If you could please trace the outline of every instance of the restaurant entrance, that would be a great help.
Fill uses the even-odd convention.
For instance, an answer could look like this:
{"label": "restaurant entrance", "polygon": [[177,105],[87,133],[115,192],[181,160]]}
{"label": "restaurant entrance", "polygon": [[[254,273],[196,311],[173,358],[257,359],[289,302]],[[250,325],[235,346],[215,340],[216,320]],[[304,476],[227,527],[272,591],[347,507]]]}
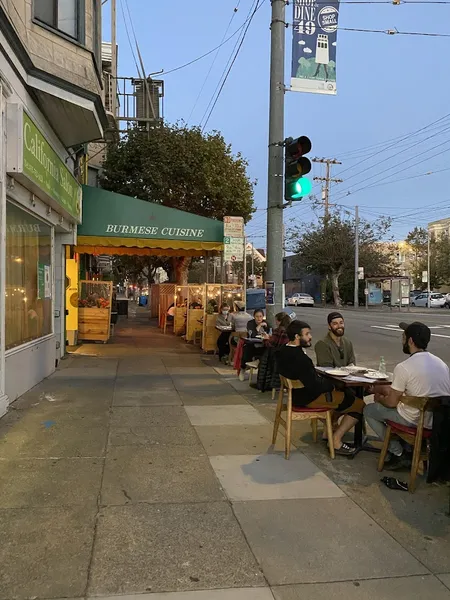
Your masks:
{"label": "restaurant entrance", "polygon": [[[77,244],[67,261],[78,261],[77,273],[79,277],[83,255],[138,256],[160,256],[176,258],[201,257],[207,262],[210,258],[221,254],[223,250],[223,222],[212,219],[89,186],[83,186],[83,223],[78,227]],[[71,325],[73,331],[74,321],[78,324],[76,335],[70,337],[79,341],[108,341],[110,333],[110,322],[114,319],[113,302],[114,290],[111,282],[101,281],[83,273],[76,283],[71,277],[70,286],[71,292],[67,307],[66,323]],[[165,314],[170,305],[186,301],[187,310],[196,302],[195,295],[204,297],[205,302],[195,307],[203,313],[190,320],[194,324],[188,333],[195,340],[199,339],[198,331],[200,323],[202,330],[208,298],[222,298],[222,286],[212,284],[208,288],[203,285],[188,286],[183,297],[181,287],[174,282],[152,287],[153,297],[149,306],[149,315],[158,318],[158,324],[166,330]],[[243,297],[243,288],[238,286],[227,286],[226,295]],[[213,307],[213,315],[219,306],[219,301],[214,307],[211,301],[208,311]],[[179,326],[170,328],[175,333],[180,330]],[[73,294],[74,285],[79,293]]]}

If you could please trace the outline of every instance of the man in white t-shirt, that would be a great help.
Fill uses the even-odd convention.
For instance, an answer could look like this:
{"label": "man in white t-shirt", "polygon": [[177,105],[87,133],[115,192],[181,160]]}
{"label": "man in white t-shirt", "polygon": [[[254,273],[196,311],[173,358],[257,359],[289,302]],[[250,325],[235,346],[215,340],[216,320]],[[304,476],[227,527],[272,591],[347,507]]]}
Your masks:
{"label": "man in white t-shirt", "polygon": [[[400,327],[404,330],[403,337],[403,351],[410,356],[395,367],[391,386],[383,386],[375,396],[375,403],[367,405],[364,411],[364,415],[368,424],[380,439],[384,439],[386,428],[385,422],[388,420],[408,426],[416,426],[419,418],[419,410],[406,405],[401,400],[402,395],[421,397],[432,397],[450,396],[450,375],[448,366],[438,357],[428,352],[427,348],[431,337],[431,330],[421,322],[415,322],[410,324],[400,323]],[[389,453],[386,463],[390,470],[409,467],[411,463],[411,456],[407,454],[399,441],[393,439],[389,446]],[[425,416],[425,428],[432,428],[432,414],[428,412]]]}

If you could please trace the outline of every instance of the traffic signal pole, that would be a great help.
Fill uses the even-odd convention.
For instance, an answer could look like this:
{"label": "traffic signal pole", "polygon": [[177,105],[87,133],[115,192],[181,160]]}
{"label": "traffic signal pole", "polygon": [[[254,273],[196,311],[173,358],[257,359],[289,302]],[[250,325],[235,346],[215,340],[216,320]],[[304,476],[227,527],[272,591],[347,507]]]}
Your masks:
{"label": "traffic signal pole", "polygon": [[284,139],[284,106],[285,34],[286,25],[285,20],[286,0],[272,0],[271,42],[270,87],[269,138],[268,177],[267,230],[267,280],[275,283],[274,297],[275,306],[267,306],[267,316],[271,323],[274,323],[275,314],[284,308],[283,289],[283,210],[284,182],[283,178],[284,150],[282,143]]}

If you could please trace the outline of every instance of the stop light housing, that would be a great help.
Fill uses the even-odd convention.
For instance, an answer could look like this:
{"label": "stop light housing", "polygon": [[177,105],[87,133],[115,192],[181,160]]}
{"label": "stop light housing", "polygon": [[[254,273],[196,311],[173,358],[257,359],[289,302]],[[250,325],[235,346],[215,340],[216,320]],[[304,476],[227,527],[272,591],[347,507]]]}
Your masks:
{"label": "stop light housing", "polygon": [[311,161],[304,156],[312,150],[312,144],[309,138],[304,135],[296,139],[288,138],[285,143],[285,200],[288,202],[299,200],[310,193],[312,189],[312,184],[310,180],[303,176],[308,174],[312,168]]}

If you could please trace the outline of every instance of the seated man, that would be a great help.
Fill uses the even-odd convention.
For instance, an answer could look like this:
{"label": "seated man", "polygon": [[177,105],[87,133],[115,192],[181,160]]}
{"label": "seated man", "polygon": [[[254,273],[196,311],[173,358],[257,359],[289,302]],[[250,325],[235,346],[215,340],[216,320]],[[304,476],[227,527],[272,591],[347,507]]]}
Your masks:
{"label": "seated man", "polygon": [[166,318],[168,322],[173,322],[176,313],[176,309],[174,303],[172,303],[169,307],[166,313]]}
{"label": "seated man", "polygon": [[343,367],[356,364],[356,361],[352,343],[348,338],[344,336],[345,330],[345,323],[342,314],[338,312],[332,312],[327,316],[328,326],[328,332],[324,339],[317,342],[315,346],[317,365],[323,367]]}
{"label": "seated man", "polygon": [[[364,411],[364,415],[368,424],[381,440],[385,438],[386,427],[385,422],[388,420],[411,427],[417,425],[420,411],[401,402],[402,395],[417,397],[432,397],[450,396],[450,379],[449,368],[441,359],[426,351],[431,337],[431,330],[421,322],[415,322],[410,324],[400,323],[400,327],[404,330],[403,337],[403,353],[410,355],[406,360],[398,364],[394,369],[392,385],[380,387],[375,395],[375,403],[367,405]],[[399,441],[393,439],[389,446],[389,454],[386,463],[390,469],[410,468],[411,464],[411,456],[404,449]],[[432,428],[432,414],[428,412],[425,416],[425,428]]]}
{"label": "seated man", "polygon": [[364,401],[356,397],[351,389],[347,388],[343,391],[335,390],[332,381],[318,374],[311,359],[306,354],[303,349],[311,346],[312,338],[310,325],[300,321],[294,321],[285,329],[290,342],[277,351],[276,358],[279,374],[291,380],[299,380],[303,385],[303,389],[294,389],[292,396],[294,406],[314,408],[324,407],[334,409],[339,416],[343,416],[341,422],[333,434],[333,440],[328,442],[334,444],[336,454],[347,456],[354,454],[354,450],[342,441],[344,434],[351,430],[362,417]]}

